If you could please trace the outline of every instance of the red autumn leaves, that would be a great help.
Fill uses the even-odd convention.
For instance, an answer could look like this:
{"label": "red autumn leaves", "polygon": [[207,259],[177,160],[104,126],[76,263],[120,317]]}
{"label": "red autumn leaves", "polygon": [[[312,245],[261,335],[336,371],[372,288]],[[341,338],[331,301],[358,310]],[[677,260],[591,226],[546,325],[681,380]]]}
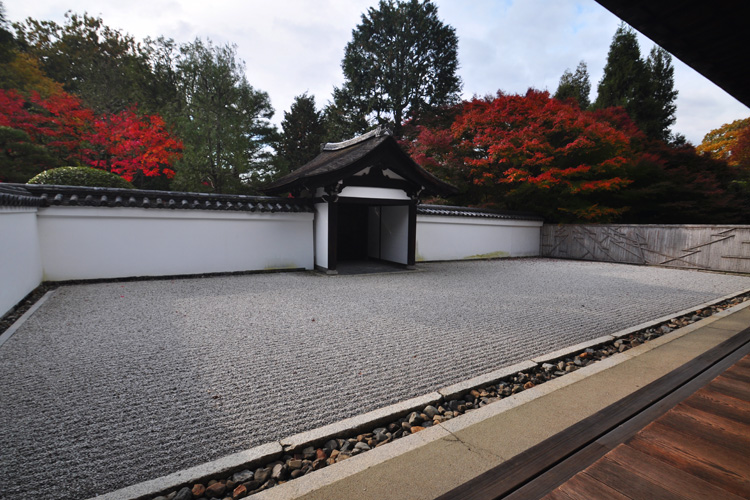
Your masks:
{"label": "red autumn leaves", "polygon": [[181,157],[183,145],[181,141],[174,137],[162,118],[157,115],[138,115],[136,107],[113,114],[98,115],[84,106],[77,97],[63,92],[51,95],[47,100],[34,91],[28,98],[13,90],[0,90],[0,125],[20,130],[29,135],[31,142],[45,147],[59,165],[82,165],[100,168],[119,175],[131,182],[139,176],[151,177],[158,176],[174,177],[173,164]]}
{"label": "red autumn leaves", "polygon": [[499,93],[495,98],[475,99],[460,104],[453,110],[455,114],[449,126],[421,127],[410,147],[416,161],[464,188],[475,203],[506,208],[544,207],[554,200],[554,210],[568,212],[577,219],[599,220],[617,215],[622,210],[606,206],[606,193],[620,190],[632,182],[624,175],[634,159],[630,142],[641,135],[626,117],[620,116],[618,110],[583,111],[574,103],[552,99],[547,92],[530,91],[524,96]]}

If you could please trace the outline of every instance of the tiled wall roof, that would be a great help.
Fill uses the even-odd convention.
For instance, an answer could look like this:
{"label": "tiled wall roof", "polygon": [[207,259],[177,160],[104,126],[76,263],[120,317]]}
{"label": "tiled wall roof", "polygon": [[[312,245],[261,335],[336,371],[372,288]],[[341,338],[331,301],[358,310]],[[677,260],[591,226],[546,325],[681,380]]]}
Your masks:
{"label": "tiled wall roof", "polygon": [[32,195],[26,190],[15,185],[7,184],[0,184],[0,207],[37,207],[41,205],[42,201],[37,197]]}
{"label": "tiled wall roof", "polygon": [[531,213],[504,211],[477,208],[452,206],[432,205],[418,205],[417,210],[417,215],[432,215],[447,216],[470,217],[481,218],[504,219],[529,220],[544,220],[539,216]]}
{"label": "tiled wall roof", "polygon": [[[313,207],[306,201],[274,197],[196,193],[120,189],[116,188],[97,188],[68,186],[3,184],[3,192],[13,191],[26,199],[36,200],[36,206],[77,206],[155,208],[243,211],[248,212],[313,212]],[[9,205],[0,196],[0,205]]]}
{"label": "tiled wall roof", "polygon": [[[310,212],[315,211],[309,200],[275,197],[177,192],[65,186],[17,184],[0,184],[0,206],[17,206],[37,207],[64,206],[119,207],[214,210],[281,213]],[[433,205],[418,205],[417,210],[418,215],[433,215],[501,219],[532,220],[543,220],[535,214],[464,207]]]}

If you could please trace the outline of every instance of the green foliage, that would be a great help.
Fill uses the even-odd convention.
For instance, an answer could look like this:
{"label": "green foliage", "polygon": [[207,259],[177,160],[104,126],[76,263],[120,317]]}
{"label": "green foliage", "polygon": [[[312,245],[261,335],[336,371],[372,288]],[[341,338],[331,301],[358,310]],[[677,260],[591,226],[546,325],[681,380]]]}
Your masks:
{"label": "green foliage", "polygon": [[561,100],[570,99],[574,99],[578,104],[581,109],[587,109],[590,105],[589,95],[591,90],[591,85],[586,63],[584,61],[580,61],[575,73],[571,73],[567,68],[561,77],[556,94],[555,92],[554,97]]}
{"label": "green foliage", "polygon": [[215,46],[210,42],[205,43],[197,39],[192,43],[183,45],[176,63],[177,79],[181,108],[176,115],[178,132],[185,145],[183,160],[179,164],[173,184],[179,189],[207,191],[222,193],[240,193],[252,191],[255,186],[269,178],[273,172],[268,168],[271,155],[268,145],[274,140],[275,128],[268,122],[274,113],[267,93],[254,89],[245,78],[245,63],[237,59],[235,45]]}
{"label": "green foliage", "polygon": [[322,113],[316,109],[314,96],[310,96],[306,93],[296,97],[288,112],[284,112],[284,118],[281,123],[282,131],[276,148],[279,168],[282,174],[298,168],[317,156],[320,151],[320,145],[324,140],[326,132]]}
{"label": "green foliage", "polygon": [[652,100],[649,119],[643,127],[644,132],[650,137],[658,138],[668,142],[672,137],[669,129],[676,121],[675,115],[676,109],[675,101],[678,93],[674,88],[674,68],[671,62],[671,56],[666,50],[656,46],[652,48],[646,63],[650,79],[649,84],[650,95]]}
{"label": "green foliage", "polygon": [[66,22],[62,26],[52,21],[38,21],[30,18],[22,23],[15,23],[16,36],[23,51],[28,53],[38,60],[47,76],[63,84],[65,90],[81,97],[86,105],[98,112],[118,112],[137,102],[146,110],[153,111],[145,100],[146,94],[143,89],[148,85],[150,73],[146,51],[131,36],[106,26],[101,18],[70,13],[66,13]]}
{"label": "green foliage", "polygon": [[648,76],[645,64],[641,57],[640,50],[635,32],[629,27],[623,23],[617,29],[610,46],[603,77],[598,86],[598,94],[595,104],[596,108],[604,108],[617,106],[624,107],[634,121],[636,117],[633,112],[639,109],[638,104],[647,87]]}
{"label": "green foliage", "polygon": [[732,192],[732,184],[736,174],[731,167],[724,162],[699,155],[691,145],[685,145],[677,147],[658,140],[648,140],[636,146],[636,151],[640,153],[640,160],[627,173],[634,181],[627,189],[616,195],[616,202],[631,207],[621,218],[622,223],[717,224],[746,223],[750,221],[747,199]]}
{"label": "green foliage", "polygon": [[457,73],[458,63],[457,56],[458,40],[453,28],[442,23],[438,17],[436,6],[428,0],[413,0],[403,1],[381,0],[377,8],[371,7],[362,17],[361,23],[353,30],[352,39],[346,46],[342,67],[346,81],[334,105],[343,110],[356,109],[360,116],[381,124],[393,123],[395,136],[400,137],[402,124],[407,119],[458,101],[461,83]]}
{"label": "green foliage", "polygon": [[147,56],[150,72],[147,77],[148,81],[142,88],[148,108],[153,112],[157,112],[170,123],[174,122],[176,117],[183,108],[178,87],[177,61],[179,56],[179,47],[173,39],[167,39],[161,36],[154,40],[149,38],[144,40],[143,49]]}
{"label": "green foliage", "polygon": [[55,161],[47,149],[42,145],[34,143],[25,131],[5,126],[0,126],[0,182],[26,183],[30,178],[47,169],[55,166]]}
{"label": "green foliage", "polygon": [[5,9],[4,4],[0,1],[0,64],[5,64],[9,62],[14,58],[15,46],[16,45],[14,36],[8,29],[8,23],[5,14]]}
{"label": "green foliage", "polygon": [[674,70],[669,53],[663,49],[654,47],[645,62],[641,56],[636,34],[632,29],[623,23],[618,28],[610,47],[603,77],[598,86],[598,95],[594,106],[599,109],[615,106],[623,107],[636,124],[649,138],[667,141],[671,139],[681,142],[679,137],[673,138],[669,129],[675,120],[674,114],[676,110],[674,103],[678,92],[674,90]]}
{"label": "green foliage", "polygon": [[28,181],[29,184],[38,184],[93,187],[104,187],[115,188],[134,189],[134,186],[123,178],[108,172],[94,168],[86,167],[62,167],[48,170],[37,175]]}
{"label": "green foliage", "polygon": [[360,110],[367,108],[362,99],[355,97],[346,86],[333,88],[333,101],[328,104],[324,110],[324,121],[326,129],[326,142],[340,142],[349,139],[366,132],[371,128],[371,124],[368,120],[365,113]]}

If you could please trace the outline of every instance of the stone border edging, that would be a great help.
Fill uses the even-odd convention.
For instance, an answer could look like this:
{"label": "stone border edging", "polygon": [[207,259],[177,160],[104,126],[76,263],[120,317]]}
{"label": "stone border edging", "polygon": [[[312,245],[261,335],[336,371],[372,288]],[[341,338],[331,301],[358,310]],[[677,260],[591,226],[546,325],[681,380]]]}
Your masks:
{"label": "stone border edging", "polygon": [[57,289],[46,292],[38,301],[7,329],[0,336],[0,347],[8,340],[12,337],[12,336],[29,317],[37,310],[55,293]]}
{"label": "stone border edging", "polygon": [[155,495],[163,491],[176,488],[183,484],[191,482],[198,478],[202,478],[231,473],[241,467],[258,464],[281,456],[283,450],[279,442],[272,442],[223,457],[219,459],[173,473],[169,475],[143,482],[92,498],[99,500],[127,500],[144,498]]}
{"label": "stone border edging", "polygon": [[433,392],[397,403],[357,416],[345,419],[331,424],[283,438],[279,442],[285,452],[292,452],[308,446],[313,446],[344,434],[357,433],[361,430],[376,427],[395,418],[399,418],[426,406],[435,404],[443,399],[439,392]]}
{"label": "stone border edging", "polygon": [[445,401],[456,398],[479,386],[488,385],[495,383],[509,376],[528,369],[534,368],[539,364],[531,360],[525,361],[484,374],[478,376],[465,381],[450,385],[442,388],[437,391]]}
{"label": "stone border edging", "polygon": [[414,434],[392,442],[389,447],[376,448],[337,464],[339,467],[326,467],[312,474],[302,476],[297,479],[253,495],[253,500],[288,500],[308,493],[384,462],[395,456],[403,454],[430,443],[449,436],[487,419],[491,418],[599,373],[682,337],[713,322],[705,320],[719,319],[718,315],[727,316],[750,306],[750,301],[746,301],[698,322],[676,330],[626,351],[612,356],[550,381],[478,409]]}
{"label": "stone border edging", "polygon": [[[401,417],[430,405],[456,398],[476,387],[492,384],[519,372],[540,367],[546,362],[559,359],[657,325],[666,321],[750,292],[749,288],[744,290],[629,328],[484,374],[440,389],[436,391],[337,422],[252,448],[203,464],[94,497],[89,500],[139,500],[153,497],[187,484],[201,482],[280,458],[283,454],[318,444],[338,436],[355,433]],[[338,468],[325,467],[313,475],[305,475],[276,487],[255,493],[251,496],[260,500],[288,498],[291,493],[302,494],[370,467],[491,417],[504,412],[647,352],[705,326],[723,317],[750,306],[748,300],[632,348],[526,390],[461,415],[461,420],[452,419],[388,443],[389,447],[379,447],[337,463]],[[19,321],[31,314],[36,307],[28,311]]]}

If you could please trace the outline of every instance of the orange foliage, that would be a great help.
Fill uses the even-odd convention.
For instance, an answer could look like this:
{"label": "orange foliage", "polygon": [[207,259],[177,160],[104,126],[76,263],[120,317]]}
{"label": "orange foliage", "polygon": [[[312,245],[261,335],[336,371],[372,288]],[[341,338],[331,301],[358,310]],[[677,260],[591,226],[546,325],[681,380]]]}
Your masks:
{"label": "orange foliage", "polygon": [[499,92],[495,98],[475,99],[460,104],[455,118],[449,128],[418,127],[418,135],[410,146],[414,159],[426,168],[465,188],[468,203],[514,209],[532,210],[552,220],[568,219],[596,221],[609,221],[624,210],[607,206],[607,194],[620,190],[632,182],[627,177],[627,169],[637,160],[632,152],[631,141],[643,137],[623,112],[616,110],[601,112],[583,111],[576,105],[551,98],[547,92],[530,90],[526,95],[506,95]]}

